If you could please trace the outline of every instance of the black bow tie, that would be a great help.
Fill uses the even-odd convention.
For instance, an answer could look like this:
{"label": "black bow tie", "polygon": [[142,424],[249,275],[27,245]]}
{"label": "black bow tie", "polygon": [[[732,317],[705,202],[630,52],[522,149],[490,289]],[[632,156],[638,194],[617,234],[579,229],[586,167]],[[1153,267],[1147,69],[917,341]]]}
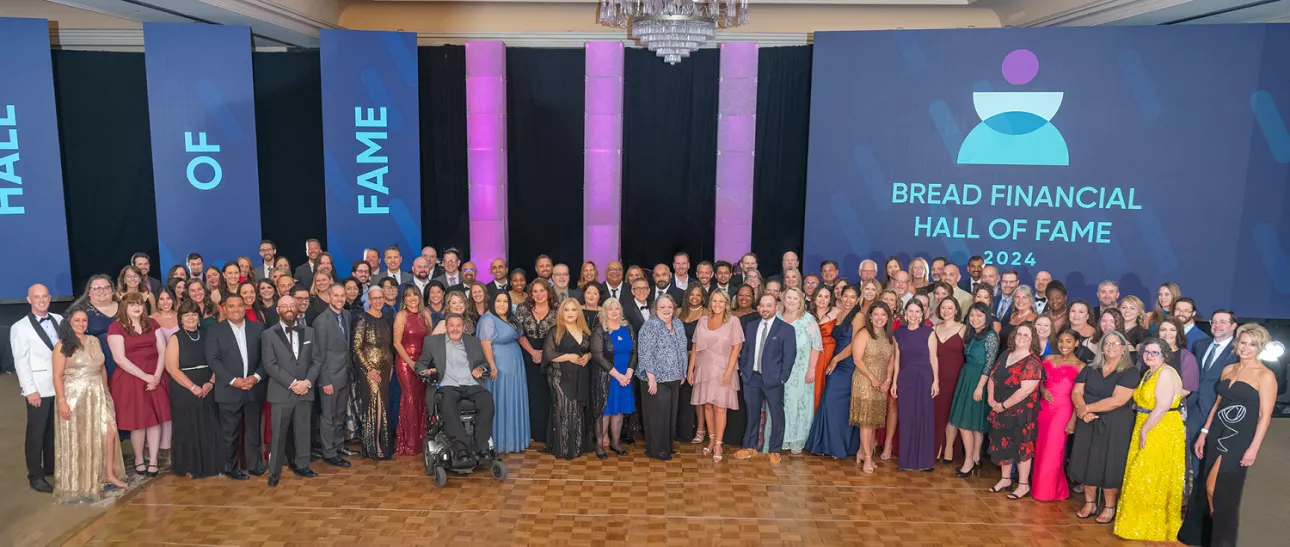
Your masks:
{"label": "black bow tie", "polygon": [[648,306],[646,305],[642,305],[638,307],[641,308],[639,309],[643,311],[647,310]]}
{"label": "black bow tie", "polygon": [[43,323],[43,322],[52,321],[52,317],[47,315],[46,317],[40,318],[38,322]]}

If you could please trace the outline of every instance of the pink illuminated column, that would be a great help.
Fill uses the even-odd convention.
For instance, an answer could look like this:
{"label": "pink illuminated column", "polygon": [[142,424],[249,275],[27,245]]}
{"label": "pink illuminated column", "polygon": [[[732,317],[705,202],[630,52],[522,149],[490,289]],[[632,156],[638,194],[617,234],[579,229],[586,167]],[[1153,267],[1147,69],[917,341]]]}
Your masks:
{"label": "pink illuminated column", "polygon": [[715,259],[733,261],[751,249],[751,226],[753,210],[753,187],[756,101],[757,97],[758,49],[756,42],[725,42],[720,47],[718,127],[716,182],[715,241]]}
{"label": "pink illuminated column", "polygon": [[621,187],[623,112],[624,45],[619,41],[595,41],[586,43],[585,52],[584,181],[584,237],[583,248],[584,260],[594,261],[602,272],[609,261],[620,259]]}
{"label": "pink illuminated column", "polygon": [[468,186],[471,259],[477,264],[487,264],[495,258],[507,258],[507,220],[506,83],[505,44],[500,41],[479,40],[466,42],[467,137],[468,141]]}

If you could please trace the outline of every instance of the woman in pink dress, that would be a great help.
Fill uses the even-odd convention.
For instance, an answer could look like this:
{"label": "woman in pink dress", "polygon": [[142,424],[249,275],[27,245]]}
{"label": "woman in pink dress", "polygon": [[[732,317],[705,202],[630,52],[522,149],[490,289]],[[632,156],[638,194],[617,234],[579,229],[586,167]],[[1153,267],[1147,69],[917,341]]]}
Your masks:
{"label": "woman in pink dress", "polygon": [[413,366],[423,351],[423,341],[429,330],[430,314],[422,305],[421,291],[412,283],[403,288],[403,308],[396,315],[393,328],[395,359],[395,371],[401,389],[397,430],[395,436],[395,456],[418,455],[422,453],[427,424],[426,386],[413,370]]}
{"label": "woman in pink dress", "polygon": [[1076,378],[1084,364],[1073,354],[1078,345],[1077,336],[1073,330],[1064,330],[1057,339],[1057,352],[1046,356],[1043,365],[1045,376],[1041,391],[1043,399],[1037,420],[1038,428],[1032,482],[1032,495],[1036,500],[1045,501],[1065,500],[1069,494],[1065,470],[1066,448],[1067,435],[1074,430],[1072,392]]}
{"label": "woman in pink dress", "polygon": [[744,341],[742,324],[731,315],[729,298],[723,292],[713,291],[707,312],[699,321],[695,328],[694,343],[690,351],[687,379],[693,387],[690,403],[704,411],[706,421],[712,432],[703,451],[705,455],[712,455],[714,463],[723,460],[722,448],[726,426],[726,410],[738,410],[739,378],[737,368],[737,360]]}

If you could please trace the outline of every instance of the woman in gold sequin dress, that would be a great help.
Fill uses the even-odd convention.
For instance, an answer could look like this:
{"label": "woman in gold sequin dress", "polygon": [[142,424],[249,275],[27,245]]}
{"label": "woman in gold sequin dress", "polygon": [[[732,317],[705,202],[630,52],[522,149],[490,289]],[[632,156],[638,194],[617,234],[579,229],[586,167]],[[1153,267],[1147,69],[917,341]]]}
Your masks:
{"label": "woman in gold sequin dress", "polygon": [[1133,404],[1137,412],[1114,530],[1117,536],[1127,539],[1147,541],[1174,541],[1182,524],[1182,508],[1186,469],[1186,433],[1179,406],[1183,389],[1179,374],[1167,363],[1169,346],[1158,338],[1149,338],[1143,342],[1141,355],[1147,370],[1133,396]]}
{"label": "woman in gold sequin dress", "polygon": [[97,499],[103,491],[127,486],[120,478],[126,476],[120,452],[114,406],[108,387],[104,354],[97,338],[86,335],[88,317],[85,310],[72,311],[59,328],[60,341],[54,348],[52,362],[58,419],[55,423],[56,453],[54,498],[61,503]]}
{"label": "woman in gold sequin dress", "polygon": [[[861,447],[857,455],[857,463],[863,462],[863,472],[872,473],[875,469],[872,458],[876,440],[876,428],[886,425],[888,404],[887,394],[891,386],[891,376],[895,365],[892,321],[890,308],[885,303],[877,302],[868,310],[868,319],[863,321],[864,327],[855,330],[848,352],[861,357],[852,378],[852,398],[850,423],[860,428]],[[856,327],[862,322],[856,321]]]}
{"label": "woman in gold sequin dress", "polygon": [[355,387],[354,394],[359,404],[362,425],[360,437],[364,456],[371,459],[383,460],[391,458],[394,454],[393,437],[388,418],[388,385],[393,364],[392,350],[393,346],[392,325],[382,311],[385,304],[385,295],[382,289],[374,287],[369,293],[369,308],[366,312],[357,314],[353,331],[352,347],[358,382]]}

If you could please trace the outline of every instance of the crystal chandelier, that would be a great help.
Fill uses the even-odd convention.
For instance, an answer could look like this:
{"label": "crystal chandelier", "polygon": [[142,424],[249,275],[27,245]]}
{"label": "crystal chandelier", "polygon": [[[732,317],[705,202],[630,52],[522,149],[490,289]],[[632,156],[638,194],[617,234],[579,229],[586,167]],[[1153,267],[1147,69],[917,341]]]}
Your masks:
{"label": "crystal chandelier", "polygon": [[630,36],[670,64],[676,64],[714,37],[717,28],[731,28],[740,26],[748,23],[748,0],[600,0],[599,23],[605,26],[630,29]]}

